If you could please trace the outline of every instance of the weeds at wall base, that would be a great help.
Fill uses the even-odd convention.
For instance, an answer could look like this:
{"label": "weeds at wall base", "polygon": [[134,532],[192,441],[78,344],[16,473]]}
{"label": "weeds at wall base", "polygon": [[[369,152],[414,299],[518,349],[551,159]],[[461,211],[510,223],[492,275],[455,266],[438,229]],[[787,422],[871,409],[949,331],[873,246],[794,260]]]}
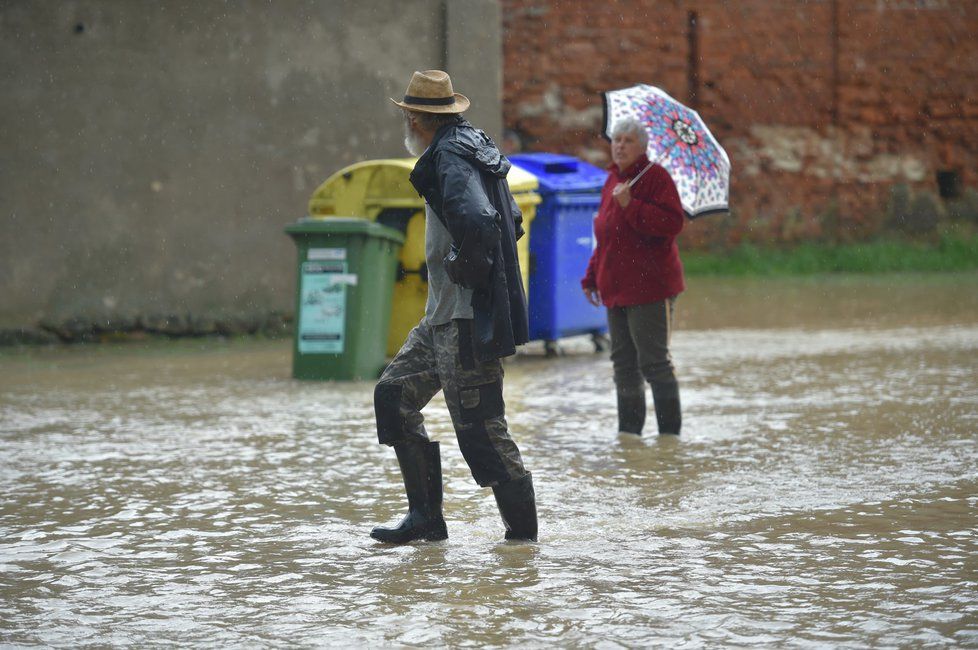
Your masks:
{"label": "weeds at wall base", "polygon": [[915,241],[889,236],[877,240],[838,245],[815,242],[801,244],[787,248],[760,247],[747,242],[722,253],[693,251],[683,251],[682,256],[685,270],[688,275],[726,275],[743,276],[804,275],[828,273],[948,272],[978,270],[978,235],[974,231],[963,233],[957,228],[949,228],[939,234],[934,241]]}

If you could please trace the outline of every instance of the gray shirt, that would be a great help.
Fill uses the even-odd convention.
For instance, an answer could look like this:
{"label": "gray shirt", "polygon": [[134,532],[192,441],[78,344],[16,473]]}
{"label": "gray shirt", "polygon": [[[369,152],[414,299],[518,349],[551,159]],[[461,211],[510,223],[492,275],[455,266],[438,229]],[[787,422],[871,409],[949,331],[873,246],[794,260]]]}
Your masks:
{"label": "gray shirt", "polygon": [[425,310],[425,318],[431,326],[444,324],[456,319],[473,319],[473,311],[471,306],[472,292],[453,283],[448,277],[444,267],[444,258],[449,253],[452,241],[450,234],[426,202],[425,207],[426,226],[425,245],[425,253],[428,272],[428,292]]}

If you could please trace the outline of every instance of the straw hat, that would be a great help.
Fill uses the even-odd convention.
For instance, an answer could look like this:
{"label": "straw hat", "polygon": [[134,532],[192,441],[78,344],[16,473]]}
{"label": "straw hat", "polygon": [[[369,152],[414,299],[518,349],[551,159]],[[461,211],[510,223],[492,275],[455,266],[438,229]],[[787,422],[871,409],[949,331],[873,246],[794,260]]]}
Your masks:
{"label": "straw hat", "polygon": [[446,72],[438,70],[429,70],[421,72],[414,72],[402,102],[391,98],[392,102],[401,107],[412,111],[447,114],[460,113],[468,109],[470,102],[465,96],[454,92],[450,77]]}

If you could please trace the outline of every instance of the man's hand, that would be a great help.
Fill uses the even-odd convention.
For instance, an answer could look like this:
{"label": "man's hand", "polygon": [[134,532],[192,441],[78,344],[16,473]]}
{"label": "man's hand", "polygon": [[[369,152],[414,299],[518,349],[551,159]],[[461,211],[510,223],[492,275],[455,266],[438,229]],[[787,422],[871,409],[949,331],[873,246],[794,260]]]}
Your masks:
{"label": "man's hand", "polygon": [[597,289],[592,289],[586,288],[582,291],[584,291],[586,298],[591,305],[598,307],[602,306],[601,305],[600,295]]}
{"label": "man's hand", "polygon": [[618,183],[613,189],[612,196],[619,204],[623,208],[627,207],[631,199],[630,189],[627,183]]}

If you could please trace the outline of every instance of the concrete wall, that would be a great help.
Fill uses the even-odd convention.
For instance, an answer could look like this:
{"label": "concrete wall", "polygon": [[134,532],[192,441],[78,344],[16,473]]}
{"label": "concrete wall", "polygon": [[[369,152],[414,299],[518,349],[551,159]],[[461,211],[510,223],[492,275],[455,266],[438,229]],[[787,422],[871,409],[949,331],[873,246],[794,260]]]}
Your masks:
{"label": "concrete wall", "polygon": [[361,159],[404,156],[400,118],[387,97],[401,97],[413,70],[448,66],[457,90],[474,100],[467,117],[498,138],[501,125],[500,11],[493,0],[240,1],[232,3],[189,0],[134,2],[127,0],[0,0],[0,330],[47,325],[82,332],[92,323],[106,330],[151,327],[168,331],[206,331],[220,321],[259,319],[273,311],[292,311],[295,250],[281,228],[304,214],[309,194],[333,171]]}

